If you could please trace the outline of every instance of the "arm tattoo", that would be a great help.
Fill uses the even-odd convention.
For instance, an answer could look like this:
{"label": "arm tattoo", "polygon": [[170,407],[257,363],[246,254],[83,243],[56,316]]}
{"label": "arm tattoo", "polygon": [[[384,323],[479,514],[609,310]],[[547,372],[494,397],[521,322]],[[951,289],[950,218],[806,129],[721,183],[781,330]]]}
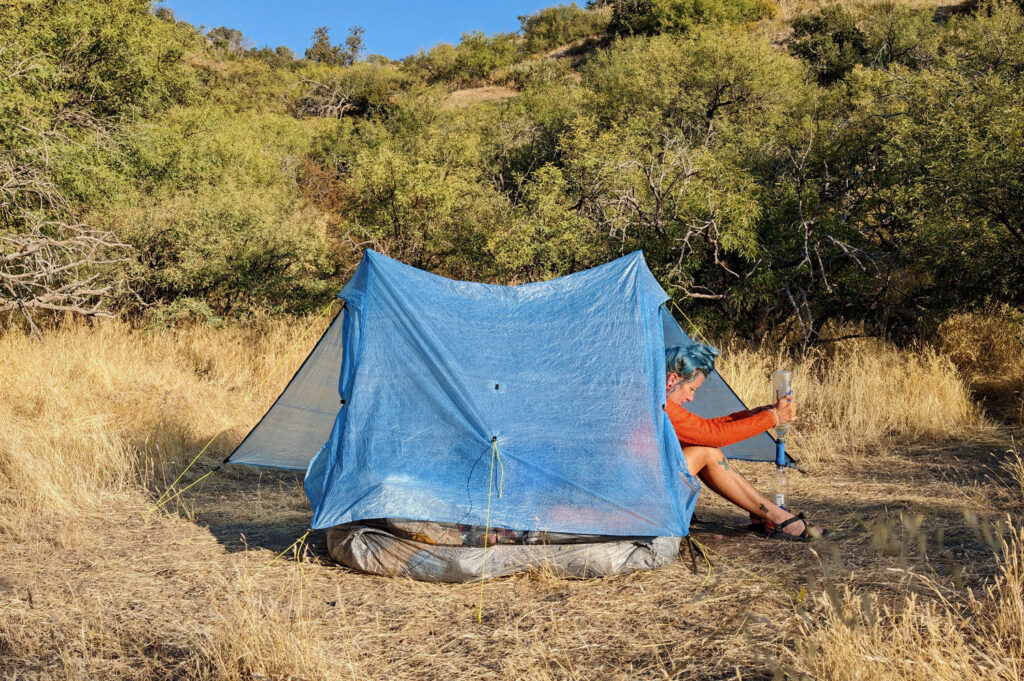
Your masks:
{"label": "arm tattoo", "polygon": [[760,504],[760,507],[759,507],[762,512],[766,514],[768,513],[768,509],[766,508],[764,504]]}
{"label": "arm tattoo", "polygon": [[728,462],[725,456],[723,455],[722,459],[718,462],[718,465],[722,466],[725,470],[730,470],[730,467]]}

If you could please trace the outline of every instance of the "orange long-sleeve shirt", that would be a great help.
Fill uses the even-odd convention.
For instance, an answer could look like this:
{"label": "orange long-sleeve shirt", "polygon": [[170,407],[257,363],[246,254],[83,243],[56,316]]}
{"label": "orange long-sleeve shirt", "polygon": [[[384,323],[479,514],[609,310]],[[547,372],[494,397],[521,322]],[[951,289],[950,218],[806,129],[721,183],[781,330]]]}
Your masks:
{"label": "orange long-sleeve shirt", "polygon": [[766,431],[775,425],[775,418],[770,410],[756,411],[742,411],[724,416],[708,419],[693,414],[669,399],[664,407],[682,447],[692,446],[724,447],[754,436]]}

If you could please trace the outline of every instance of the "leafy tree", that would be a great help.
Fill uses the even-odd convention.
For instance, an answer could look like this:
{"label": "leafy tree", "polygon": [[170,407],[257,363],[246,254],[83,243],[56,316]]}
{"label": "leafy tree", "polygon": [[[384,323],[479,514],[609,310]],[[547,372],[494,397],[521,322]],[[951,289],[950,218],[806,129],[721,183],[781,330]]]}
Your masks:
{"label": "leafy tree", "polygon": [[342,48],[331,44],[328,26],[321,26],[314,30],[312,45],[305,50],[305,59],[320,63],[335,64],[339,64],[343,63],[340,54]]}
{"label": "leafy tree", "polygon": [[609,233],[624,251],[642,247],[662,283],[682,298],[709,301],[731,314],[762,302],[767,295],[762,282],[775,265],[785,273],[787,259],[771,263],[765,256],[765,235],[777,227],[763,223],[767,201],[759,187],[782,162],[782,148],[805,127],[802,119],[814,111],[814,100],[805,83],[801,66],[760,39],[735,31],[726,40],[718,31],[704,30],[687,37],[665,35],[624,40],[592,61],[584,72],[583,85],[594,92],[591,107],[601,134],[576,135],[568,176],[580,182],[571,190],[581,198],[581,210],[595,223],[596,231]]}
{"label": "leafy tree", "polygon": [[488,38],[483,32],[475,31],[461,35],[461,41],[455,51],[455,68],[456,76],[463,85],[481,81],[497,69],[508,66],[517,60],[517,40],[513,33],[500,33]]}
{"label": "leafy tree", "polygon": [[272,49],[268,46],[250,50],[250,55],[274,68],[286,68],[294,65],[296,61],[296,56],[294,52],[286,46],[279,46]]}
{"label": "leafy tree", "polygon": [[314,30],[312,46],[305,50],[305,58],[310,61],[332,65],[348,66],[356,62],[359,58],[363,50],[363,39],[364,29],[359,26],[350,27],[348,34],[343,45],[332,45],[328,27],[322,26]]}
{"label": "leafy tree", "polygon": [[806,61],[824,86],[833,83],[845,77],[856,65],[865,61],[868,55],[863,32],[858,28],[852,15],[842,5],[831,5],[811,14],[798,16],[793,22],[793,40],[789,47],[790,52]]}
{"label": "leafy tree", "polygon": [[296,116],[307,117],[342,118],[346,116],[369,115],[384,115],[396,108],[399,96],[410,84],[409,75],[379,64],[360,63],[342,69],[319,65],[299,71],[301,91],[291,102],[291,110]]}
{"label": "leafy tree", "polygon": [[869,8],[862,23],[864,59],[865,63],[877,67],[898,63],[915,68],[930,65],[935,58],[939,40],[940,26],[935,22],[933,9],[914,9],[902,4],[884,2]]}
{"label": "leafy tree", "polygon": [[1018,153],[1024,142],[1024,17],[1013,3],[1001,3],[984,8],[977,17],[956,21],[930,69],[913,73],[895,68],[890,77],[880,79],[875,89],[880,114],[885,115],[884,147],[890,174],[890,192],[898,211],[912,218],[913,270],[917,272],[916,301],[932,314],[978,303],[989,297],[1019,305],[1024,304],[1024,209],[1019,198],[1024,190],[1024,171]]}
{"label": "leafy tree", "polygon": [[342,52],[345,65],[350,65],[356,62],[362,54],[364,47],[363,35],[365,30],[360,26],[354,26],[350,28],[345,40],[345,46]]}
{"label": "leafy tree", "polygon": [[619,35],[654,35],[667,32],[679,33],[688,31],[701,24],[734,23],[749,22],[776,16],[778,12],[777,6],[767,0],[614,0],[612,17],[609,27],[612,32]]}
{"label": "leafy tree", "polygon": [[258,310],[303,311],[338,283],[332,279],[336,265],[329,246],[326,216],[295,190],[303,168],[299,161],[307,151],[310,137],[302,123],[287,115],[272,113],[234,113],[213,103],[175,110],[157,120],[136,125],[125,138],[116,155],[129,161],[121,170],[124,189],[100,208],[109,227],[134,248],[136,257],[130,271],[140,298],[146,306],[169,305],[182,298],[203,302],[218,317],[245,316]]}
{"label": "leafy tree", "polygon": [[562,5],[545,8],[533,14],[518,16],[524,38],[523,51],[528,54],[536,54],[581,38],[603,32],[607,27],[610,18],[607,12],[580,9],[576,4]]}
{"label": "leafy tree", "polygon": [[0,173],[4,177],[0,197],[0,315],[20,315],[32,329],[46,316],[73,313],[88,315],[108,314],[115,298],[126,288],[123,268],[132,251],[116,234],[88,222],[86,209],[75,200],[71,178],[93,175],[89,150],[111,145],[127,123],[190,99],[196,82],[181,58],[196,36],[189,28],[155,18],[145,0],[115,0],[104,3],[22,0],[8,4],[0,15],[0,161]]}
{"label": "leafy tree", "polygon": [[238,55],[247,51],[249,42],[240,30],[221,26],[209,30],[206,35],[208,41],[214,49],[223,51],[231,54]]}
{"label": "leafy tree", "polygon": [[459,83],[456,62],[456,47],[449,43],[439,43],[425,52],[421,49],[416,54],[408,56],[402,61],[406,70],[417,75],[429,83],[450,83],[452,88]]}
{"label": "leafy tree", "polygon": [[421,76],[429,83],[445,83],[451,90],[481,82],[497,69],[507,67],[516,62],[519,56],[516,35],[508,33],[500,33],[490,37],[479,31],[462,34],[460,43],[456,46],[445,43],[438,44],[425,53],[421,51],[405,59],[404,64],[408,70]]}
{"label": "leafy tree", "polygon": [[613,10],[609,28],[612,33],[622,36],[644,35],[654,31],[652,16],[653,12],[653,0],[613,0],[612,5]]}

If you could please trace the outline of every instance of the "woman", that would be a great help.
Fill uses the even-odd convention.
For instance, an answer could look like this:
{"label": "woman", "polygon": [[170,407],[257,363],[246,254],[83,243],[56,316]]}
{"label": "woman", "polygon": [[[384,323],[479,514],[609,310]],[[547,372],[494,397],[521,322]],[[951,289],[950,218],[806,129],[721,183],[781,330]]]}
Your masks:
{"label": "woman", "polygon": [[710,488],[724,498],[749,512],[755,525],[762,525],[769,537],[807,541],[823,536],[827,532],[819,527],[812,527],[801,515],[795,515],[775,505],[757,491],[729,462],[719,448],[755,436],[779,424],[796,421],[796,404],[789,395],[776,404],[706,420],[687,411],[683,406],[694,400],[694,394],[714,368],[714,362],[719,353],[714,347],[700,343],[688,345],[671,347],[666,350],[666,410],[680,443],[690,474],[701,479]]}

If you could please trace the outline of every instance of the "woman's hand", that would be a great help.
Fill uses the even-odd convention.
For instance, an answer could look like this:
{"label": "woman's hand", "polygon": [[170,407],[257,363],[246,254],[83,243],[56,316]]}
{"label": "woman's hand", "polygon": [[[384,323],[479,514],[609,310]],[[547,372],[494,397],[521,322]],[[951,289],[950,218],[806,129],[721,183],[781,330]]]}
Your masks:
{"label": "woman's hand", "polygon": [[797,418],[797,409],[795,400],[790,396],[784,396],[771,408],[776,416],[779,425],[787,423],[794,422]]}

